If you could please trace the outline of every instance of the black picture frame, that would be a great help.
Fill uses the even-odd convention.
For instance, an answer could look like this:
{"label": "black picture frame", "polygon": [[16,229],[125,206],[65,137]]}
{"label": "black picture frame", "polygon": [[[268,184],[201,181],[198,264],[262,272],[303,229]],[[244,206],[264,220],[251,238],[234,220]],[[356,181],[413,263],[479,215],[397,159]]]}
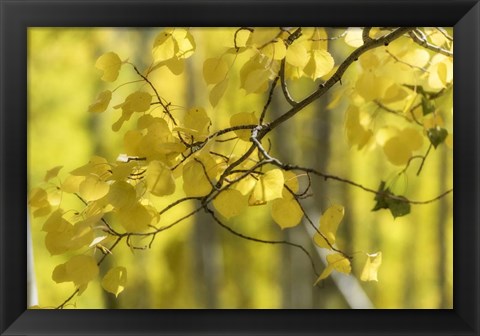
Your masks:
{"label": "black picture frame", "polygon": [[[0,143],[1,153],[0,176],[0,254],[0,331],[2,335],[99,335],[106,334],[129,335],[143,334],[248,335],[331,335],[372,335],[376,334],[415,335],[479,335],[479,250],[479,138],[480,130],[479,115],[480,3],[472,0],[447,1],[443,0],[412,1],[344,0],[333,1],[253,0],[222,1],[218,0],[136,1],[46,1],[0,0],[0,62],[0,105]],[[455,48],[454,74],[455,78],[454,97],[455,114],[454,185],[454,309],[448,310],[248,310],[26,310],[26,258],[27,138],[27,28],[35,26],[63,27],[140,26],[246,26],[454,26]]]}

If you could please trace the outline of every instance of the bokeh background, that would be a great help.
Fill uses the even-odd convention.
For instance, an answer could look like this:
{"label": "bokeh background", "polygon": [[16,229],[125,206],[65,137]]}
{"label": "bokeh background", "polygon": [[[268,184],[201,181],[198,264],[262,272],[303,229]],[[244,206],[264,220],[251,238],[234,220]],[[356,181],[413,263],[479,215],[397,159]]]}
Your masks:
{"label": "bokeh background", "polygon": [[[301,252],[288,246],[259,244],[240,239],[217,227],[202,213],[159,235],[150,250],[133,252],[123,244],[101,267],[102,274],[112,266],[121,265],[128,269],[128,286],[118,298],[102,290],[98,281],[94,281],[83,295],[73,300],[77,308],[363,308],[452,308],[453,254],[453,194],[431,204],[414,206],[409,216],[393,219],[388,211],[370,212],[374,205],[373,195],[338,182],[313,179],[314,195],[305,201],[305,207],[315,222],[328,206],[335,203],[345,205],[345,216],[337,233],[338,244],[344,251],[359,252],[353,263],[352,275],[326,279],[321,286],[312,287],[315,278],[309,262]],[[142,69],[150,66],[152,41],[162,28],[127,29],[121,28],[29,28],[28,33],[28,182],[29,190],[41,183],[47,170],[59,165],[63,166],[60,177],[89,160],[94,153],[113,161],[122,151],[122,139],[128,125],[117,133],[111,132],[111,124],[118,119],[120,112],[111,108],[101,115],[88,114],[87,109],[99,92],[139,78],[131,69],[124,68],[114,84],[106,84],[99,79],[101,75],[94,65],[97,58],[105,52],[114,51],[123,59],[128,59]],[[364,151],[349,148],[344,132],[344,101],[333,109],[327,109],[333,94],[326,95],[273,133],[274,152],[280,159],[348,178],[376,190],[380,180],[389,180],[399,169],[386,162],[380,150]],[[222,53],[224,45],[232,45],[233,28],[201,28],[193,31],[197,46],[196,54],[188,59],[185,74],[176,77],[164,68],[153,73],[151,79],[163,97],[177,105],[174,114],[178,118],[191,106],[204,106],[215,125],[225,123],[233,113],[252,111],[265,105],[265,95],[245,95],[235,77],[222,102],[214,109],[208,102],[208,89],[201,75],[203,59]],[[41,307],[54,307],[63,302],[73,291],[72,283],[56,284],[50,277],[55,266],[66,261],[65,256],[50,256],[44,245],[43,218],[30,218],[38,302]],[[452,150],[440,145],[429,156],[419,178],[411,168],[403,187],[408,198],[420,200],[430,199],[453,186]],[[311,235],[303,225],[282,231],[271,219],[267,207],[252,207],[244,214],[228,222],[235,229],[255,237],[270,239],[287,239],[303,245],[311,252],[320,271],[323,267],[321,254],[311,243]],[[361,253],[383,251],[383,261],[377,282],[360,282],[355,276],[360,274],[365,258]],[[293,97],[301,97],[315,88],[314,81],[303,79],[291,85]],[[338,62],[353,50],[342,42],[331,41],[330,50]],[[270,118],[286,110],[287,106],[281,96],[274,94]],[[128,85],[118,89],[110,106],[120,103],[133,88]],[[78,201],[65,199],[66,209],[79,207]],[[184,204],[173,212],[179,214],[192,208],[193,204]],[[451,130],[452,119],[446,121],[446,128]],[[333,36],[341,30],[329,30]]]}

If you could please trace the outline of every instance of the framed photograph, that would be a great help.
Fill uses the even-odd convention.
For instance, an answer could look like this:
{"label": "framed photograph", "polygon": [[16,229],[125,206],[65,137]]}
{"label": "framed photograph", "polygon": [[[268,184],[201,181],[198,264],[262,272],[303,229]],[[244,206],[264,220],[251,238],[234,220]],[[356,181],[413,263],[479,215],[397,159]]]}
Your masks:
{"label": "framed photograph", "polygon": [[269,334],[444,334],[479,335],[479,270],[479,161],[478,157],[480,4],[476,1],[284,1],[228,2],[216,1],[0,1],[1,103],[1,262],[0,331],[2,335],[49,334]]}

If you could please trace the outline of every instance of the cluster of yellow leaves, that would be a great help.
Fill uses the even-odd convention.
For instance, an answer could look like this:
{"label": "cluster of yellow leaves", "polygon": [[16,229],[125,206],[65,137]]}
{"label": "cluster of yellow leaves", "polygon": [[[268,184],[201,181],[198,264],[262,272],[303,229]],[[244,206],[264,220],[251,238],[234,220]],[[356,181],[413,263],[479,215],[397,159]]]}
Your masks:
{"label": "cluster of yellow leaves", "polygon": [[[414,43],[407,35],[394,41],[387,46],[373,49],[360,56],[355,71],[358,76],[345,75],[345,86],[338,91],[337,96],[347,93],[351,103],[345,113],[345,130],[348,142],[351,147],[372,149],[376,146],[380,147],[390,163],[397,166],[405,166],[416,153],[424,148],[425,138],[435,147],[443,142],[450,147],[454,138],[443,126],[441,114],[450,110],[441,111],[435,107],[435,99],[428,98],[438,92],[447,91],[444,98],[441,94],[439,99],[443,99],[441,106],[452,105],[451,94],[446,90],[451,90],[453,79],[453,58],[430,51]],[[449,40],[435,29],[425,28],[424,30],[431,43],[451,51],[453,46]],[[345,42],[355,48],[363,45],[362,28],[350,28],[345,35]],[[374,38],[386,33],[376,29],[371,29],[370,36]],[[387,111],[381,119],[377,116],[379,111]]]}
{"label": "cluster of yellow leaves", "polygon": [[271,202],[271,215],[273,220],[283,229],[293,227],[299,224],[303,216],[303,211],[298,202],[292,193],[296,193],[299,187],[297,177],[294,173],[277,169],[272,169],[254,178],[250,175],[244,178],[230,188],[218,194],[213,201],[214,208],[223,216],[228,219],[240,215],[249,206],[261,206]]}
{"label": "cluster of yellow leaves", "polygon": [[[237,41],[236,46],[227,50],[225,54],[220,57],[214,57],[206,59],[203,66],[203,76],[206,84],[213,85],[209,96],[212,106],[216,106],[228,87],[230,70],[239,54],[248,54],[247,60],[240,69],[240,78],[241,86],[247,94],[264,92],[268,89],[269,81],[276,77],[280,69],[281,62],[285,61],[286,66],[285,70],[287,78],[294,79],[305,77],[315,80],[329,74],[334,67],[334,60],[327,49],[327,34],[323,28],[303,28],[300,37],[291,44],[287,41],[292,31],[283,30],[278,28],[256,28],[247,32],[243,31],[244,35]],[[228,59],[231,55],[236,55],[233,60]]]}

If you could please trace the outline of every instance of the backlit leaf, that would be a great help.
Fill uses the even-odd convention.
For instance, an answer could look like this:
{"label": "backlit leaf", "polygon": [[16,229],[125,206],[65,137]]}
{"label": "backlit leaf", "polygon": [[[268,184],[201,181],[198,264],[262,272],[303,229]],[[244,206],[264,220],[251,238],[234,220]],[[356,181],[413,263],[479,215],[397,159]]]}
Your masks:
{"label": "backlit leaf", "polygon": [[44,181],[47,182],[51,179],[57,177],[57,176],[59,172],[63,166],[57,166],[53,168],[49,170],[48,170],[45,176]]}
{"label": "backlit leaf", "polygon": [[212,89],[209,95],[209,100],[211,104],[213,107],[217,106],[217,105],[219,101],[223,96],[228,86],[229,81],[227,77],[225,79],[215,85]]}
{"label": "backlit leaf", "polygon": [[326,257],[327,261],[327,266],[321,274],[314,284],[314,286],[320,281],[326,278],[335,270],[341,273],[348,274],[351,272],[351,266],[350,261],[346,257],[339,253],[334,253],[336,254],[331,254]]}
{"label": "backlit leaf", "polygon": [[350,29],[349,27],[345,36],[345,43],[352,47],[357,48],[363,45],[363,39],[362,35],[363,33],[363,29],[359,27],[351,27]]}
{"label": "backlit leaf", "polygon": [[108,90],[101,92],[97,97],[96,101],[94,101],[88,108],[88,112],[95,113],[99,113],[104,112],[107,108],[110,102],[112,96],[112,92],[109,90]]}
{"label": "backlit leaf", "polygon": [[[235,127],[235,126],[248,125],[257,125],[259,122],[258,118],[256,117],[255,112],[247,113],[249,112],[243,112],[232,115],[230,119],[230,126]],[[243,129],[245,130],[239,129],[241,130],[236,130],[234,131],[237,136],[241,139],[245,141],[250,141],[251,131],[251,129]]]}
{"label": "backlit leaf", "polygon": [[75,286],[78,287],[85,285],[97,277],[99,270],[96,261],[93,257],[89,256],[82,255],[78,255],[71,258],[65,265],[65,270],[66,276],[68,280],[74,282]]}
{"label": "backlit leaf", "polygon": [[274,221],[283,229],[293,227],[299,224],[303,216],[303,212],[296,199],[292,198],[289,199],[281,198],[272,201],[271,215]]}
{"label": "backlit leaf", "polygon": [[315,80],[329,73],[334,67],[334,59],[328,51],[321,49],[317,50],[311,50],[309,60],[304,69],[305,74],[313,80]]}
{"label": "backlit leaf", "polygon": [[105,275],[102,280],[101,284],[104,289],[108,292],[112,293],[117,297],[125,288],[127,281],[127,271],[125,267],[116,267],[109,270]]}
{"label": "backlit leaf", "polygon": [[107,182],[103,181],[95,175],[91,174],[91,175],[87,176],[84,181],[80,183],[79,189],[79,193],[82,198],[86,201],[94,201],[99,199],[107,195],[110,186]]}
{"label": "backlit leaf", "polygon": [[384,152],[387,158],[392,164],[397,165],[405,165],[411,157],[412,153],[411,149],[404,143],[400,137],[396,136],[386,141],[385,145],[383,147]]}
{"label": "backlit leaf", "polygon": [[246,91],[248,93],[259,93],[263,92],[267,89],[268,85],[269,78],[271,74],[269,69],[258,68],[250,72],[246,77],[245,81],[242,86]]}
{"label": "backlit leaf", "polygon": [[101,79],[108,82],[112,82],[116,80],[119,74],[119,71],[122,65],[122,61],[116,53],[112,52],[108,52],[97,59],[95,66],[99,69],[103,71],[103,75]]}
{"label": "backlit leaf", "polygon": [[[320,247],[330,249],[335,244],[336,240],[336,232],[340,223],[343,218],[344,214],[344,207],[336,204],[331,206],[324,212],[320,218],[319,225],[319,230],[321,234],[315,232],[314,238],[314,242]],[[328,241],[328,244],[325,239],[325,237]]]}
{"label": "backlit leaf", "polygon": [[158,34],[155,39],[152,50],[153,57],[156,62],[161,61],[167,60],[175,56],[175,55],[178,50],[178,45],[176,41],[172,35],[172,29],[166,29]]}
{"label": "backlit leaf", "polygon": [[261,50],[262,54],[271,59],[278,60],[285,58],[287,49],[286,48],[284,41],[280,39],[277,40],[277,41],[270,43],[264,46]]}
{"label": "backlit leaf", "polygon": [[249,205],[261,205],[265,203],[274,199],[282,197],[282,193],[284,181],[284,177],[282,171],[279,169],[272,169],[261,176],[256,183],[252,193],[249,199]]}
{"label": "backlit leaf", "polygon": [[132,232],[134,233],[143,232],[148,229],[148,225],[150,225],[152,221],[152,216],[145,206],[137,202],[132,205],[121,208],[116,212],[116,216],[121,224],[127,232]]}
{"label": "backlit leaf", "polygon": [[205,109],[196,107],[198,108],[193,108],[189,110],[185,116],[184,120],[184,124],[186,128],[187,128],[197,141],[202,141],[208,136],[209,132],[209,128],[211,125],[211,121]]}
{"label": "backlit leaf", "polygon": [[116,208],[128,207],[133,204],[136,200],[136,193],[134,188],[132,185],[125,181],[118,180],[113,183],[110,187],[108,194],[108,200],[111,205]]}
{"label": "backlit leaf", "polygon": [[367,254],[367,259],[364,267],[361,274],[360,279],[363,281],[378,281],[378,277],[377,276],[378,270],[382,262],[382,252],[378,252],[374,254]]}
{"label": "backlit leaf", "polygon": [[207,84],[216,84],[224,80],[228,72],[229,68],[227,62],[220,58],[209,58],[204,61],[203,68],[203,75],[204,79]]}
{"label": "backlit leaf", "polygon": [[241,194],[238,190],[232,189],[227,189],[218,194],[218,195],[213,201],[213,205],[218,212],[224,217],[228,219],[237,216],[241,214],[247,206],[247,197]]}
{"label": "backlit leaf", "polygon": [[169,167],[162,162],[157,160],[155,160],[150,162],[147,168],[146,177],[147,190],[151,192],[153,195],[160,196],[168,195],[172,194],[175,190],[175,183],[173,175]]}
{"label": "backlit leaf", "polygon": [[201,163],[195,160],[192,160],[186,164],[183,169],[183,189],[187,197],[195,197],[204,196],[211,192],[212,187],[211,183],[209,179],[205,173],[205,169]]}
{"label": "backlit leaf", "polygon": [[309,60],[309,54],[304,44],[300,43],[297,42],[289,46],[286,53],[286,62],[295,67],[299,67],[302,68],[306,65]]}

